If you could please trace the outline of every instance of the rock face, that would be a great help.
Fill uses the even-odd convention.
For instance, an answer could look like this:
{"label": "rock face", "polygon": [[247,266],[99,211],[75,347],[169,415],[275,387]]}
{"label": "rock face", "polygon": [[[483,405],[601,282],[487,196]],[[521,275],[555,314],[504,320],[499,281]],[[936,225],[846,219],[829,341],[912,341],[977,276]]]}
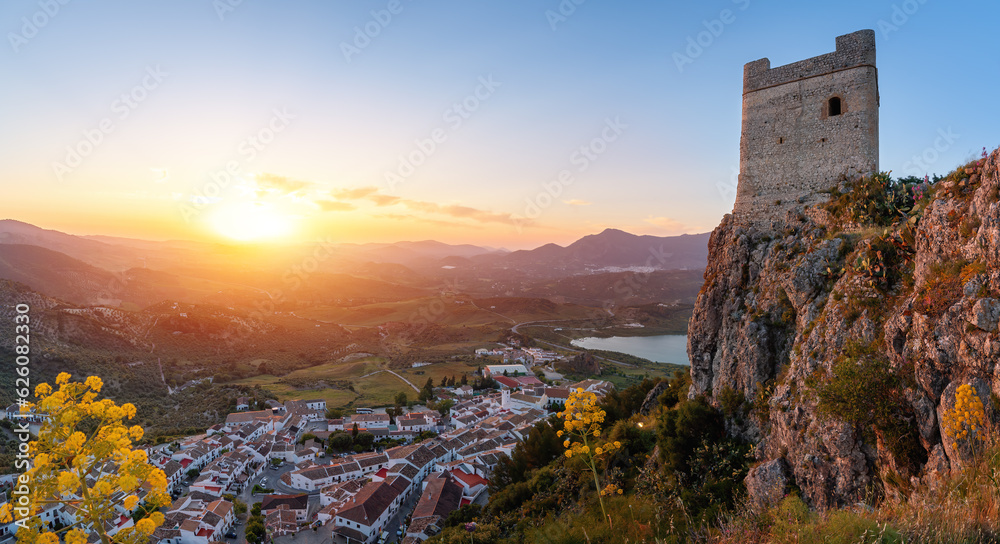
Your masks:
{"label": "rock face", "polygon": [[750,469],[746,478],[746,483],[748,494],[756,506],[766,506],[780,501],[784,496],[788,480],[784,462],[780,459],[774,459]]}
{"label": "rock face", "polygon": [[[760,464],[753,482],[778,481],[776,466],[787,467],[788,482],[798,486],[809,503],[820,508],[853,502],[880,488],[889,491],[893,481],[933,483],[960,461],[961,454],[943,430],[940,417],[954,405],[957,386],[971,383],[991,414],[991,394],[1000,394],[1000,180],[998,174],[999,151],[994,151],[965,181],[938,183],[911,240],[906,265],[898,264],[901,271],[882,291],[872,286],[873,267],[865,257],[882,257],[886,247],[875,245],[873,229],[843,231],[808,218],[824,217],[814,209],[791,210],[782,228],[761,228],[727,215],[710,237],[708,267],[689,327],[688,348],[693,384],[690,395],[706,394],[717,404],[721,392],[732,388],[753,404],[755,418],[729,426],[730,432],[756,443]],[[847,421],[820,409],[820,391],[833,378],[838,361],[852,358],[860,345],[869,350],[897,383],[893,433]]]}

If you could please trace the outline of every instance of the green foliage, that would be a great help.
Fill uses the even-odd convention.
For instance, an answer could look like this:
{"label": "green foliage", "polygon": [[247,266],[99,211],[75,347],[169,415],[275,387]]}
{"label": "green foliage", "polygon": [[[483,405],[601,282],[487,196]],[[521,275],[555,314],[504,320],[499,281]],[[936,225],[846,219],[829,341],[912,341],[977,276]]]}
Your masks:
{"label": "green foliage", "polygon": [[725,437],[725,427],[722,414],[708,403],[704,397],[699,397],[681,404],[678,408],[664,412],[659,423],[660,460],[665,471],[683,476],[690,472],[690,462],[695,450],[705,442],[718,441]]}
{"label": "green foliage", "polygon": [[877,436],[882,439],[889,450],[901,464],[915,470],[919,465],[926,461],[926,453],[920,445],[916,430],[911,422],[912,415],[903,395],[903,385],[899,376],[890,369],[888,361],[875,344],[852,342],[845,347],[844,355],[834,363],[831,377],[819,387],[817,408],[821,414],[837,418],[854,426],[869,443],[874,443]]}
{"label": "green foliage", "polygon": [[536,423],[529,433],[526,439],[516,445],[510,457],[501,457],[490,480],[491,493],[495,493],[517,483],[527,481],[530,472],[544,466],[561,455],[563,450],[562,439],[557,436],[557,430],[553,425],[562,425],[554,418],[549,421],[544,421]]}
{"label": "green foliage", "polygon": [[915,179],[905,178],[901,180],[892,180],[888,173],[881,172],[876,174],[859,178],[847,182],[845,193],[836,189],[831,192],[831,198],[824,206],[840,224],[851,223],[863,226],[888,226],[905,217],[913,210],[915,200],[914,195]]}
{"label": "green foliage", "polygon": [[691,384],[691,378],[689,372],[677,371],[668,381],[668,388],[658,397],[658,401],[663,407],[672,408],[687,397],[687,393]]}
{"label": "green foliage", "polygon": [[747,520],[743,520],[749,527],[730,527],[729,530],[742,533],[748,542],[753,540],[751,535],[757,537],[757,541],[784,544],[888,544],[901,543],[905,541],[899,531],[885,524],[881,524],[871,515],[859,510],[834,510],[821,513],[811,511],[797,494],[790,494],[775,506]]}
{"label": "green foliage", "polygon": [[868,285],[884,294],[889,293],[895,285],[907,275],[914,253],[912,234],[907,230],[900,232],[891,232],[887,229],[881,236],[863,240],[858,244],[858,248],[853,265],[853,270],[862,277]]}
{"label": "green foliage", "polygon": [[433,378],[429,377],[421,390],[419,394],[418,399],[422,402],[426,402],[434,399],[434,391]]}
{"label": "green foliage", "polygon": [[452,527],[471,522],[478,518],[482,511],[482,507],[477,504],[468,504],[462,506],[458,509],[451,512],[445,520],[444,525],[446,527]]}
{"label": "green foliage", "polygon": [[749,408],[746,402],[745,395],[740,391],[734,389],[727,384],[719,393],[719,400],[720,406],[724,414],[728,417],[732,417],[743,414]]}
{"label": "green foliage", "polygon": [[647,379],[622,391],[615,390],[605,396],[601,403],[601,407],[606,413],[604,423],[609,426],[615,422],[629,417],[640,409],[648,393],[662,380]]}
{"label": "green foliage", "polygon": [[434,409],[436,409],[442,417],[447,417],[455,403],[453,399],[445,399],[435,403]]}

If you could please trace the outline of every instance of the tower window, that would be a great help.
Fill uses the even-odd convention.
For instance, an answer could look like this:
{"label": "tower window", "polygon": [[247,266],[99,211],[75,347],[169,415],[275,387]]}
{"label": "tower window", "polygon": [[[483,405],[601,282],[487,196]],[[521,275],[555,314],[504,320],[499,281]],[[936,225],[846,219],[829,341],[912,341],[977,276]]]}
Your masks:
{"label": "tower window", "polygon": [[841,115],[842,111],[841,99],[838,97],[833,97],[829,99],[828,106],[828,116],[836,116]]}

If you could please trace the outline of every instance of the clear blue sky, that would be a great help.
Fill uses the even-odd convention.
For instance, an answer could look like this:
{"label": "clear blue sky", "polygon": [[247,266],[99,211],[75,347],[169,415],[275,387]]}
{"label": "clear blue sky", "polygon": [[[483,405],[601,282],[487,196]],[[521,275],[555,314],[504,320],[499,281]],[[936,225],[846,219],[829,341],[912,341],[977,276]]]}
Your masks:
{"label": "clear blue sky", "polygon": [[[334,232],[346,242],[427,238],[518,247],[567,242],[607,227],[658,235],[710,231],[732,207],[738,154],[743,63],[767,56],[775,66],[832,51],[835,36],[866,28],[876,29],[880,86],[881,167],[897,174],[924,172],[910,158],[926,153],[937,160],[925,170],[944,174],[982,149],[1000,146],[1000,114],[995,106],[1000,68],[996,2],[785,2],[756,0],[681,2],[574,0],[401,1],[385,25],[373,16],[395,4],[387,0],[343,2],[244,0],[230,10],[219,10],[238,0],[106,1],[10,0],[0,4],[2,84],[0,88],[0,191],[0,214],[71,232],[194,238],[228,233],[217,224],[227,218],[244,230],[253,226],[246,215],[259,212],[266,227],[288,227],[306,235]],[[441,141],[412,173],[388,182],[386,173],[399,173],[399,155],[420,154],[416,140],[432,138],[436,130]],[[111,129],[76,167],[59,169],[69,155],[106,118]],[[237,179],[206,201],[195,198],[230,160],[238,163]],[[681,71],[675,62],[707,24],[719,33]],[[576,150],[603,134],[613,137],[585,168]],[[274,138],[251,155],[246,141],[271,126]],[[466,118],[451,108],[464,100],[479,107]],[[940,131],[951,132],[955,141],[931,152]],[[378,35],[355,43],[358,27]],[[130,104],[119,100],[125,92],[143,98]],[[557,181],[563,170],[571,172],[572,184]],[[43,23],[34,34],[24,18]],[[729,23],[711,23],[730,9]],[[275,118],[275,108],[295,117]],[[559,195],[546,197],[546,184]]]}

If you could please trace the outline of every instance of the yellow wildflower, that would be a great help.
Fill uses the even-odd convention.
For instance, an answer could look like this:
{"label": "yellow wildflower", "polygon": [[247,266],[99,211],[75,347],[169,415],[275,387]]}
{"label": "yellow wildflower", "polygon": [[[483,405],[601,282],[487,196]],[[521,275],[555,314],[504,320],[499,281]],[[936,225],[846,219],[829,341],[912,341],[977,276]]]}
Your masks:
{"label": "yellow wildflower", "polygon": [[87,535],[81,529],[75,528],[68,531],[65,537],[66,544],[86,544],[87,540]]}

